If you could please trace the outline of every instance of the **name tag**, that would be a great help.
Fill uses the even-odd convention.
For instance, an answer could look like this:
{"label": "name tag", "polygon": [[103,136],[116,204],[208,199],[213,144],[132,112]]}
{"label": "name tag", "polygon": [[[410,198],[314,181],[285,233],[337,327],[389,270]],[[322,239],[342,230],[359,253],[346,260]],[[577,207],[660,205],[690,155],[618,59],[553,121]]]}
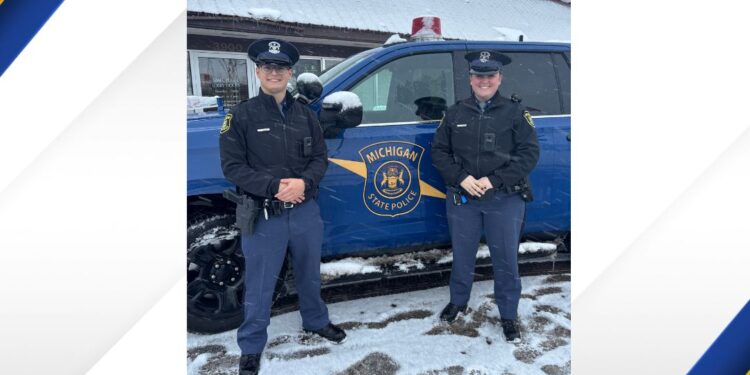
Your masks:
{"label": "name tag", "polygon": [[257,132],[266,132],[270,131],[270,128],[260,128],[262,129],[257,129]]}
{"label": "name tag", "polygon": [[460,128],[467,127],[467,124],[457,124],[456,127]]}

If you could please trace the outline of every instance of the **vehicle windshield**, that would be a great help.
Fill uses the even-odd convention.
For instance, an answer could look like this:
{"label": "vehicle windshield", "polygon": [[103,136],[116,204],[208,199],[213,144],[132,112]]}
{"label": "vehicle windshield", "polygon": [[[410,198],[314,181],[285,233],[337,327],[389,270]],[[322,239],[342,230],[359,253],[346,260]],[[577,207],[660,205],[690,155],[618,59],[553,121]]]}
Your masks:
{"label": "vehicle windshield", "polygon": [[371,49],[359,53],[352,56],[322,73],[319,78],[323,85],[324,86],[329,82],[339,76],[342,72],[346,70],[350,67],[359,62],[373,53],[377,49]]}

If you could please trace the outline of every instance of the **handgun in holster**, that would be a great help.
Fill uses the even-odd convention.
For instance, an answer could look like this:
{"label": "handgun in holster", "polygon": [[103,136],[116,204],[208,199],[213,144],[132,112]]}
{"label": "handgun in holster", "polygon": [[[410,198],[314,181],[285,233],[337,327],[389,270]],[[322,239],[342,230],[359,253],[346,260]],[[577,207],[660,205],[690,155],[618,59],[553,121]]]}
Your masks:
{"label": "handgun in holster", "polygon": [[518,183],[514,185],[508,186],[506,188],[506,192],[510,194],[516,193],[520,194],[522,198],[525,202],[529,202],[533,201],[533,195],[530,183],[529,184],[528,179],[525,178]]}
{"label": "handgun in holster", "polygon": [[223,197],[236,204],[235,226],[240,229],[241,233],[244,235],[251,235],[253,232],[255,222],[260,208],[257,202],[247,195],[239,194],[232,190],[229,189],[224,191]]}

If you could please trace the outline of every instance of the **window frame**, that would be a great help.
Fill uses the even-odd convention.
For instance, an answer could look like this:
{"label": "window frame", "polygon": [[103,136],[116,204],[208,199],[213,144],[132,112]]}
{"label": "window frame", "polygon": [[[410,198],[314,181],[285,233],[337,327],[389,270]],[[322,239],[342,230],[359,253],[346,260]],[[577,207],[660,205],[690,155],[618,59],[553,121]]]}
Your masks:
{"label": "window frame", "polygon": [[193,96],[203,96],[200,77],[199,58],[225,58],[242,60],[246,60],[248,83],[248,97],[251,98],[257,96],[260,85],[256,76],[255,75],[255,64],[249,58],[246,53],[214,51],[194,50],[187,50],[190,57],[190,67],[192,80]]}
{"label": "window frame", "polygon": [[[560,115],[570,115],[572,111],[571,110],[572,103],[571,92],[573,90],[568,90],[568,99],[566,100],[563,94],[564,93],[560,70],[567,70],[568,80],[568,86],[571,86],[572,81],[571,76],[572,68],[567,53],[559,52],[552,52],[550,53],[554,68],[556,81],[558,87],[558,91],[561,108],[561,112]],[[567,66],[563,66],[555,59],[555,55],[560,56],[563,62]]]}

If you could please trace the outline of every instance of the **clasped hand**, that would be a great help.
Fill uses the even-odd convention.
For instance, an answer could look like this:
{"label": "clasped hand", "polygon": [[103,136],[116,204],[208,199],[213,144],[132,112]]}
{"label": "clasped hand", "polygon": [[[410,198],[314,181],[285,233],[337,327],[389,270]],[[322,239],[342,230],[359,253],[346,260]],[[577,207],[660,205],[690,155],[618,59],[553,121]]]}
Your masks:
{"label": "clasped hand", "polygon": [[487,177],[483,177],[479,179],[475,179],[473,176],[469,175],[460,184],[463,189],[473,196],[480,197],[484,195],[487,191],[493,188],[492,184]]}
{"label": "clasped hand", "polygon": [[278,192],[275,196],[275,198],[281,201],[296,204],[302,203],[305,199],[304,193],[305,189],[305,185],[304,180],[297,178],[286,178],[280,180]]}

